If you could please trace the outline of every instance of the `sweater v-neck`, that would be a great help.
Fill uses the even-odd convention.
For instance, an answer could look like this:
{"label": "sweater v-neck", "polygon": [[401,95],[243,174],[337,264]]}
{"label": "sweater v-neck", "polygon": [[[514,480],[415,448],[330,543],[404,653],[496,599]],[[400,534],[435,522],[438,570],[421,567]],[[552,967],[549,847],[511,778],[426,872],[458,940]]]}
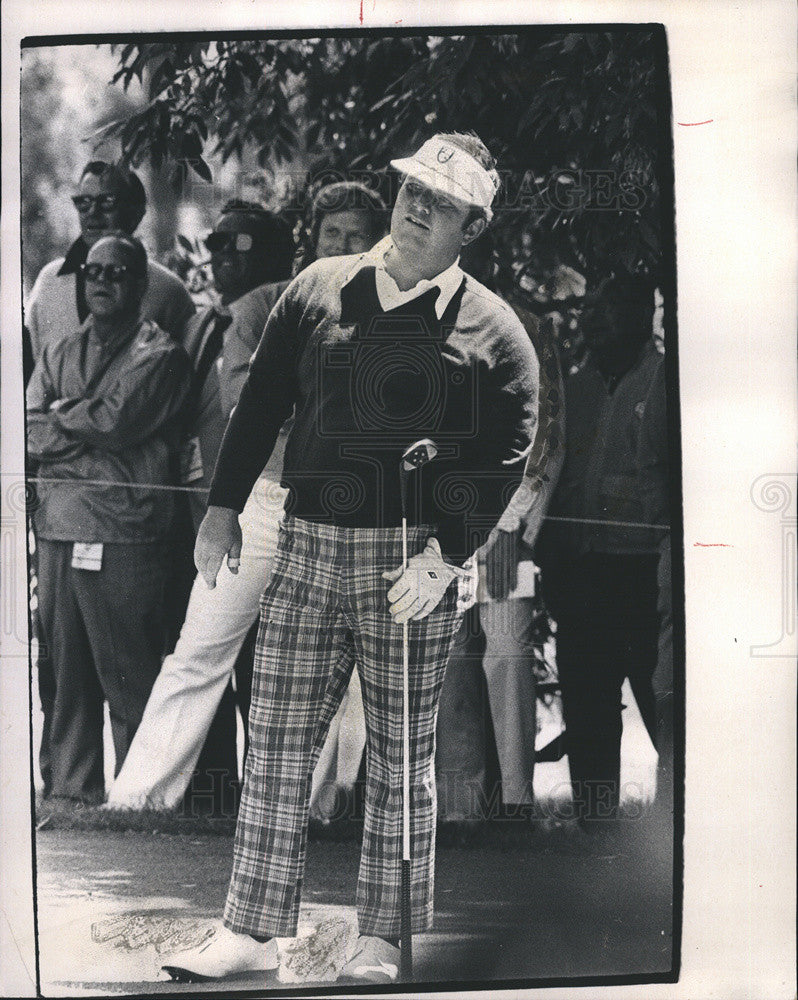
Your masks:
{"label": "sweater v-neck", "polygon": [[385,310],[380,302],[376,285],[376,268],[370,265],[359,270],[341,290],[341,315],[339,321],[341,325],[358,325],[360,337],[367,336],[374,317],[394,318],[401,321],[411,317],[422,322],[431,336],[435,336],[442,326],[452,326],[456,320],[465,286],[465,277],[447,306],[440,320],[435,312],[435,304],[440,294],[440,289],[434,286],[419,295],[391,309]]}

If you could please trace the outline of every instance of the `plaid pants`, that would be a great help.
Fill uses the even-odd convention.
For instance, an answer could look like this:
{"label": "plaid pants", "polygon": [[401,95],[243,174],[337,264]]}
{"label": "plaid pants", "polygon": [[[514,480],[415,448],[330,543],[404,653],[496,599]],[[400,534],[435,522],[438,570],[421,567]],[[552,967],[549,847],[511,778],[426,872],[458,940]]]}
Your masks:
{"label": "plaid pants", "polygon": [[[296,933],[304,869],[311,776],[331,721],[343,697],[355,662],[360,673],[367,732],[367,777],[365,819],[357,897],[360,933],[392,937],[400,934],[400,883],[402,847],[402,629],[390,617],[382,572],[402,565],[401,528],[345,528],[287,518],[281,529],[274,572],[262,598],[254,668],[249,747],[235,841],[233,871],[223,921],[233,931],[264,936],[292,936]],[[409,644],[412,926],[414,933],[429,929],[432,919],[436,796],[434,776],[435,725],[438,701],[450,648],[461,622],[467,585],[457,579],[450,585],[437,609],[422,622],[409,622]],[[408,554],[420,551],[431,533],[429,526],[408,528]]]}

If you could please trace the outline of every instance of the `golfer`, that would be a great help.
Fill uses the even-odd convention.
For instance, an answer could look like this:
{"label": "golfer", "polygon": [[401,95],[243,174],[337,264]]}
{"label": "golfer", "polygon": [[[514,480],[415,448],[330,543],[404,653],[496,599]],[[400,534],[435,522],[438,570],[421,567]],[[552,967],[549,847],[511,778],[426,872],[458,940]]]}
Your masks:
{"label": "golfer", "polygon": [[[364,832],[357,895],[360,940],[342,975],[366,982],[390,982],[398,978],[402,841],[402,623],[409,622],[411,909],[413,934],[429,929],[432,919],[435,816],[434,735],[437,705],[449,650],[474,591],[473,557],[521,479],[535,427],[539,366],[529,338],[511,309],[457,266],[461,250],[487,227],[499,181],[493,158],[476,135],[434,135],[412,157],[391,162],[403,179],[391,218],[390,235],[365,254],[317,260],[291,283],[272,311],[223,441],[194,555],[198,570],[212,587],[223,562],[235,573],[242,547],[238,516],[273,448],[279,429],[295,406],[295,421],[286,445],[282,485],[290,490],[274,570],[261,600],[250,718],[250,739],[223,930],[197,948],[177,955],[163,969],[183,981],[211,979],[277,967],[276,938],[296,935],[305,857],[309,798],[314,765],[355,663],[360,672],[367,731],[367,777]],[[399,464],[407,445],[431,437],[439,447],[436,459],[409,479],[408,568],[403,571]]]}

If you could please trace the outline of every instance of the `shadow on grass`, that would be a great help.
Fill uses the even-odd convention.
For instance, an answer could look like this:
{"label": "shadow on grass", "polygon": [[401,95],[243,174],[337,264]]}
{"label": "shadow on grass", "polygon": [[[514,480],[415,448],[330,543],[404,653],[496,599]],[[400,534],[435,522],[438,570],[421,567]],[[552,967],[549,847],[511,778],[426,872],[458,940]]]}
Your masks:
{"label": "shadow on grass", "polygon": [[[648,824],[637,819],[610,824],[597,835],[587,838],[573,821],[552,818],[544,812],[536,815],[463,822],[438,822],[436,834],[437,847],[445,849],[534,850],[544,852],[620,849],[631,852]],[[38,799],[36,805],[36,831],[58,831],[162,834],[179,836],[200,835],[232,837],[235,831],[235,817],[221,818],[185,815],[178,810],[119,810],[62,799]],[[307,839],[319,842],[359,842],[363,833],[363,821],[345,818],[326,823],[310,819]]]}

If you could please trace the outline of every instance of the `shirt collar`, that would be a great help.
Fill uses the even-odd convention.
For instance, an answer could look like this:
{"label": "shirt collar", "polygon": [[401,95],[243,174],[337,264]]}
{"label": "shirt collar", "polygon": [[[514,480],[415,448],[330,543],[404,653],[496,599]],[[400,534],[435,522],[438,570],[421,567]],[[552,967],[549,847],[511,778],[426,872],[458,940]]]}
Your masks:
{"label": "shirt collar", "polygon": [[376,288],[381,307],[386,311],[413,300],[432,288],[436,288],[440,291],[435,304],[436,317],[440,320],[462,282],[464,273],[459,265],[459,259],[432,279],[423,279],[407,291],[401,291],[394,280],[385,269],[385,257],[387,252],[393,245],[391,237],[387,235],[369,251],[359,256],[345,280],[344,285],[348,284],[361,269],[370,266],[375,268]]}
{"label": "shirt collar", "polygon": [[85,262],[88,252],[88,248],[83,240],[81,236],[76,239],[67,252],[62,265],[58,272],[59,276],[78,272],[81,264]]}
{"label": "shirt collar", "polygon": [[137,336],[146,321],[139,315],[136,319],[122,325],[118,329],[110,339],[104,339],[98,336],[94,328],[93,318],[90,313],[83,326],[100,347],[101,351],[107,355],[114,355]]}
{"label": "shirt collar", "polygon": [[237,304],[243,296],[231,301],[230,303],[224,304],[219,300],[211,302],[208,308],[212,315],[221,318],[232,318],[234,312]]}

